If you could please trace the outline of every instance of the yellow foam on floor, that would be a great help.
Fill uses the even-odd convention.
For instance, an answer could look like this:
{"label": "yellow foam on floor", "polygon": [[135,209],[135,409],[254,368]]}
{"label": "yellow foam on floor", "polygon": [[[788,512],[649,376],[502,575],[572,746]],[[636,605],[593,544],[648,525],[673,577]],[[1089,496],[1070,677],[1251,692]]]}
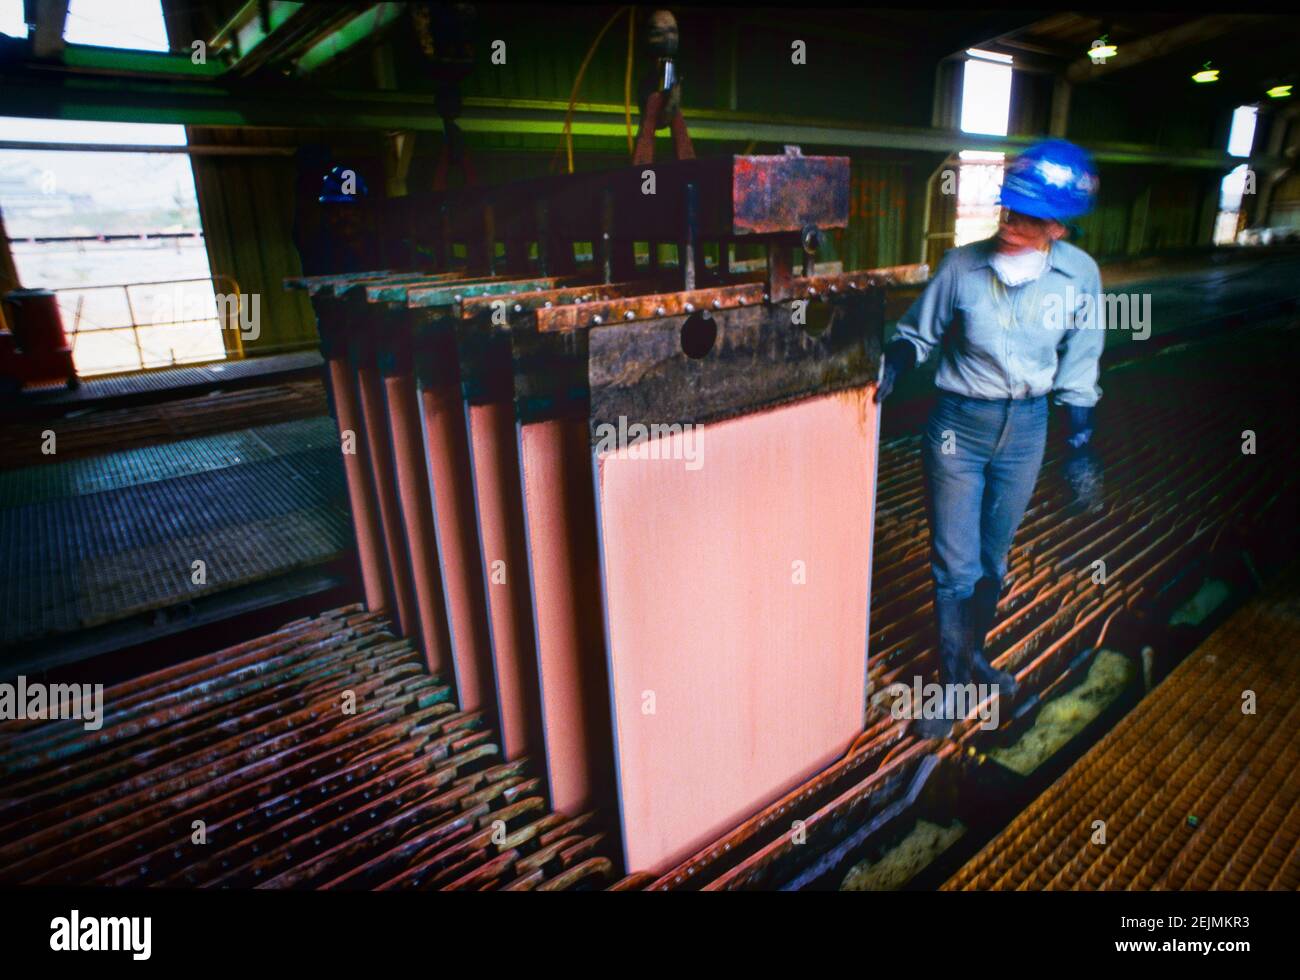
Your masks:
{"label": "yellow foam on floor", "polygon": [[1184,624],[1196,626],[1201,623],[1229,598],[1230,590],[1228,584],[1218,579],[1206,578],[1195,595],[1176,611],[1170,620],[1170,626]]}
{"label": "yellow foam on floor", "polygon": [[1014,744],[1005,748],[995,748],[988,754],[1001,764],[1022,775],[1028,775],[1098,716],[1103,710],[1117,698],[1130,681],[1134,672],[1133,664],[1123,655],[1103,649],[1096,655],[1083,681],[1062,695],[1047,702],[1040,711],[1033,726]]}
{"label": "yellow foam on floor", "polygon": [[956,820],[946,827],[924,820],[918,820],[916,825],[903,840],[888,851],[877,861],[864,860],[849,870],[841,885],[841,891],[885,891],[898,890],[967,832],[965,826]]}

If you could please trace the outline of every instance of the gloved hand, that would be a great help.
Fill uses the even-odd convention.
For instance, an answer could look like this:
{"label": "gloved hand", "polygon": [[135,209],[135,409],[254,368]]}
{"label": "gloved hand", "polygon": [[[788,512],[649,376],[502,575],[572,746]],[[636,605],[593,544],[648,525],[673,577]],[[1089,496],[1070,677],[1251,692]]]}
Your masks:
{"label": "gloved hand", "polygon": [[1091,451],[1087,451],[1068,459],[1065,465],[1065,478],[1071,489],[1073,506],[1086,512],[1096,512],[1104,508],[1104,490],[1103,473],[1099,460]]}
{"label": "gloved hand", "polygon": [[1073,506],[1085,512],[1095,512],[1103,508],[1104,483],[1101,463],[1090,447],[1093,424],[1093,409],[1069,405],[1067,409],[1067,452],[1064,469],[1064,476],[1071,490]]}
{"label": "gloved hand", "polygon": [[885,347],[883,358],[884,368],[873,399],[877,404],[889,396],[898,380],[915,366],[916,356],[916,349],[910,341],[899,337]]}

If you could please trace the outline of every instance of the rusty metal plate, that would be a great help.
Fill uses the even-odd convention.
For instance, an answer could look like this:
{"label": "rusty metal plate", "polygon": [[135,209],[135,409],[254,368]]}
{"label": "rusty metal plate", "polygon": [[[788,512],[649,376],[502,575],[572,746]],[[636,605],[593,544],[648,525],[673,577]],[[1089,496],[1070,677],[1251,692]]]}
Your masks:
{"label": "rusty metal plate", "polygon": [[735,156],[731,192],[733,210],[732,231],[735,235],[798,232],[811,225],[824,229],[846,227],[849,215],[850,163],[849,157],[811,157],[790,154],[777,156]]}

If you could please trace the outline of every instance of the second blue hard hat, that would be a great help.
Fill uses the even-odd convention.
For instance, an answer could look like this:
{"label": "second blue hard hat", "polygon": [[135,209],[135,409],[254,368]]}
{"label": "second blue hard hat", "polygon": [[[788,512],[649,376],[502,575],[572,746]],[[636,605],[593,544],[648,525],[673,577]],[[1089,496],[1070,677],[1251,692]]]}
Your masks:
{"label": "second blue hard hat", "polygon": [[335,165],[322,179],[321,191],[317,201],[321,203],[349,203],[368,195],[368,187],[360,174],[351,169]]}

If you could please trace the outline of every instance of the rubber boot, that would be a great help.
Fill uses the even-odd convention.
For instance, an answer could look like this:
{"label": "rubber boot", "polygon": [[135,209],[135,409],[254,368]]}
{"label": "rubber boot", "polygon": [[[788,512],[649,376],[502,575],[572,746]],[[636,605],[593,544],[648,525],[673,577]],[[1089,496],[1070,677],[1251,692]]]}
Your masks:
{"label": "rubber boot", "polygon": [[[942,685],[965,685],[971,681],[968,665],[972,640],[972,635],[968,601],[935,597],[935,604],[938,638],[939,666],[937,682]],[[915,718],[910,730],[924,738],[948,738],[954,727],[955,703],[952,689],[945,686],[944,718]]]}
{"label": "rubber boot", "polygon": [[1012,702],[1019,692],[1019,683],[1011,673],[994,668],[983,654],[987,635],[993,624],[1000,595],[1000,584],[991,578],[983,577],[977,582],[970,600],[970,616],[972,640],[968,670],[975,683],[995,685],[1004,704]]}

